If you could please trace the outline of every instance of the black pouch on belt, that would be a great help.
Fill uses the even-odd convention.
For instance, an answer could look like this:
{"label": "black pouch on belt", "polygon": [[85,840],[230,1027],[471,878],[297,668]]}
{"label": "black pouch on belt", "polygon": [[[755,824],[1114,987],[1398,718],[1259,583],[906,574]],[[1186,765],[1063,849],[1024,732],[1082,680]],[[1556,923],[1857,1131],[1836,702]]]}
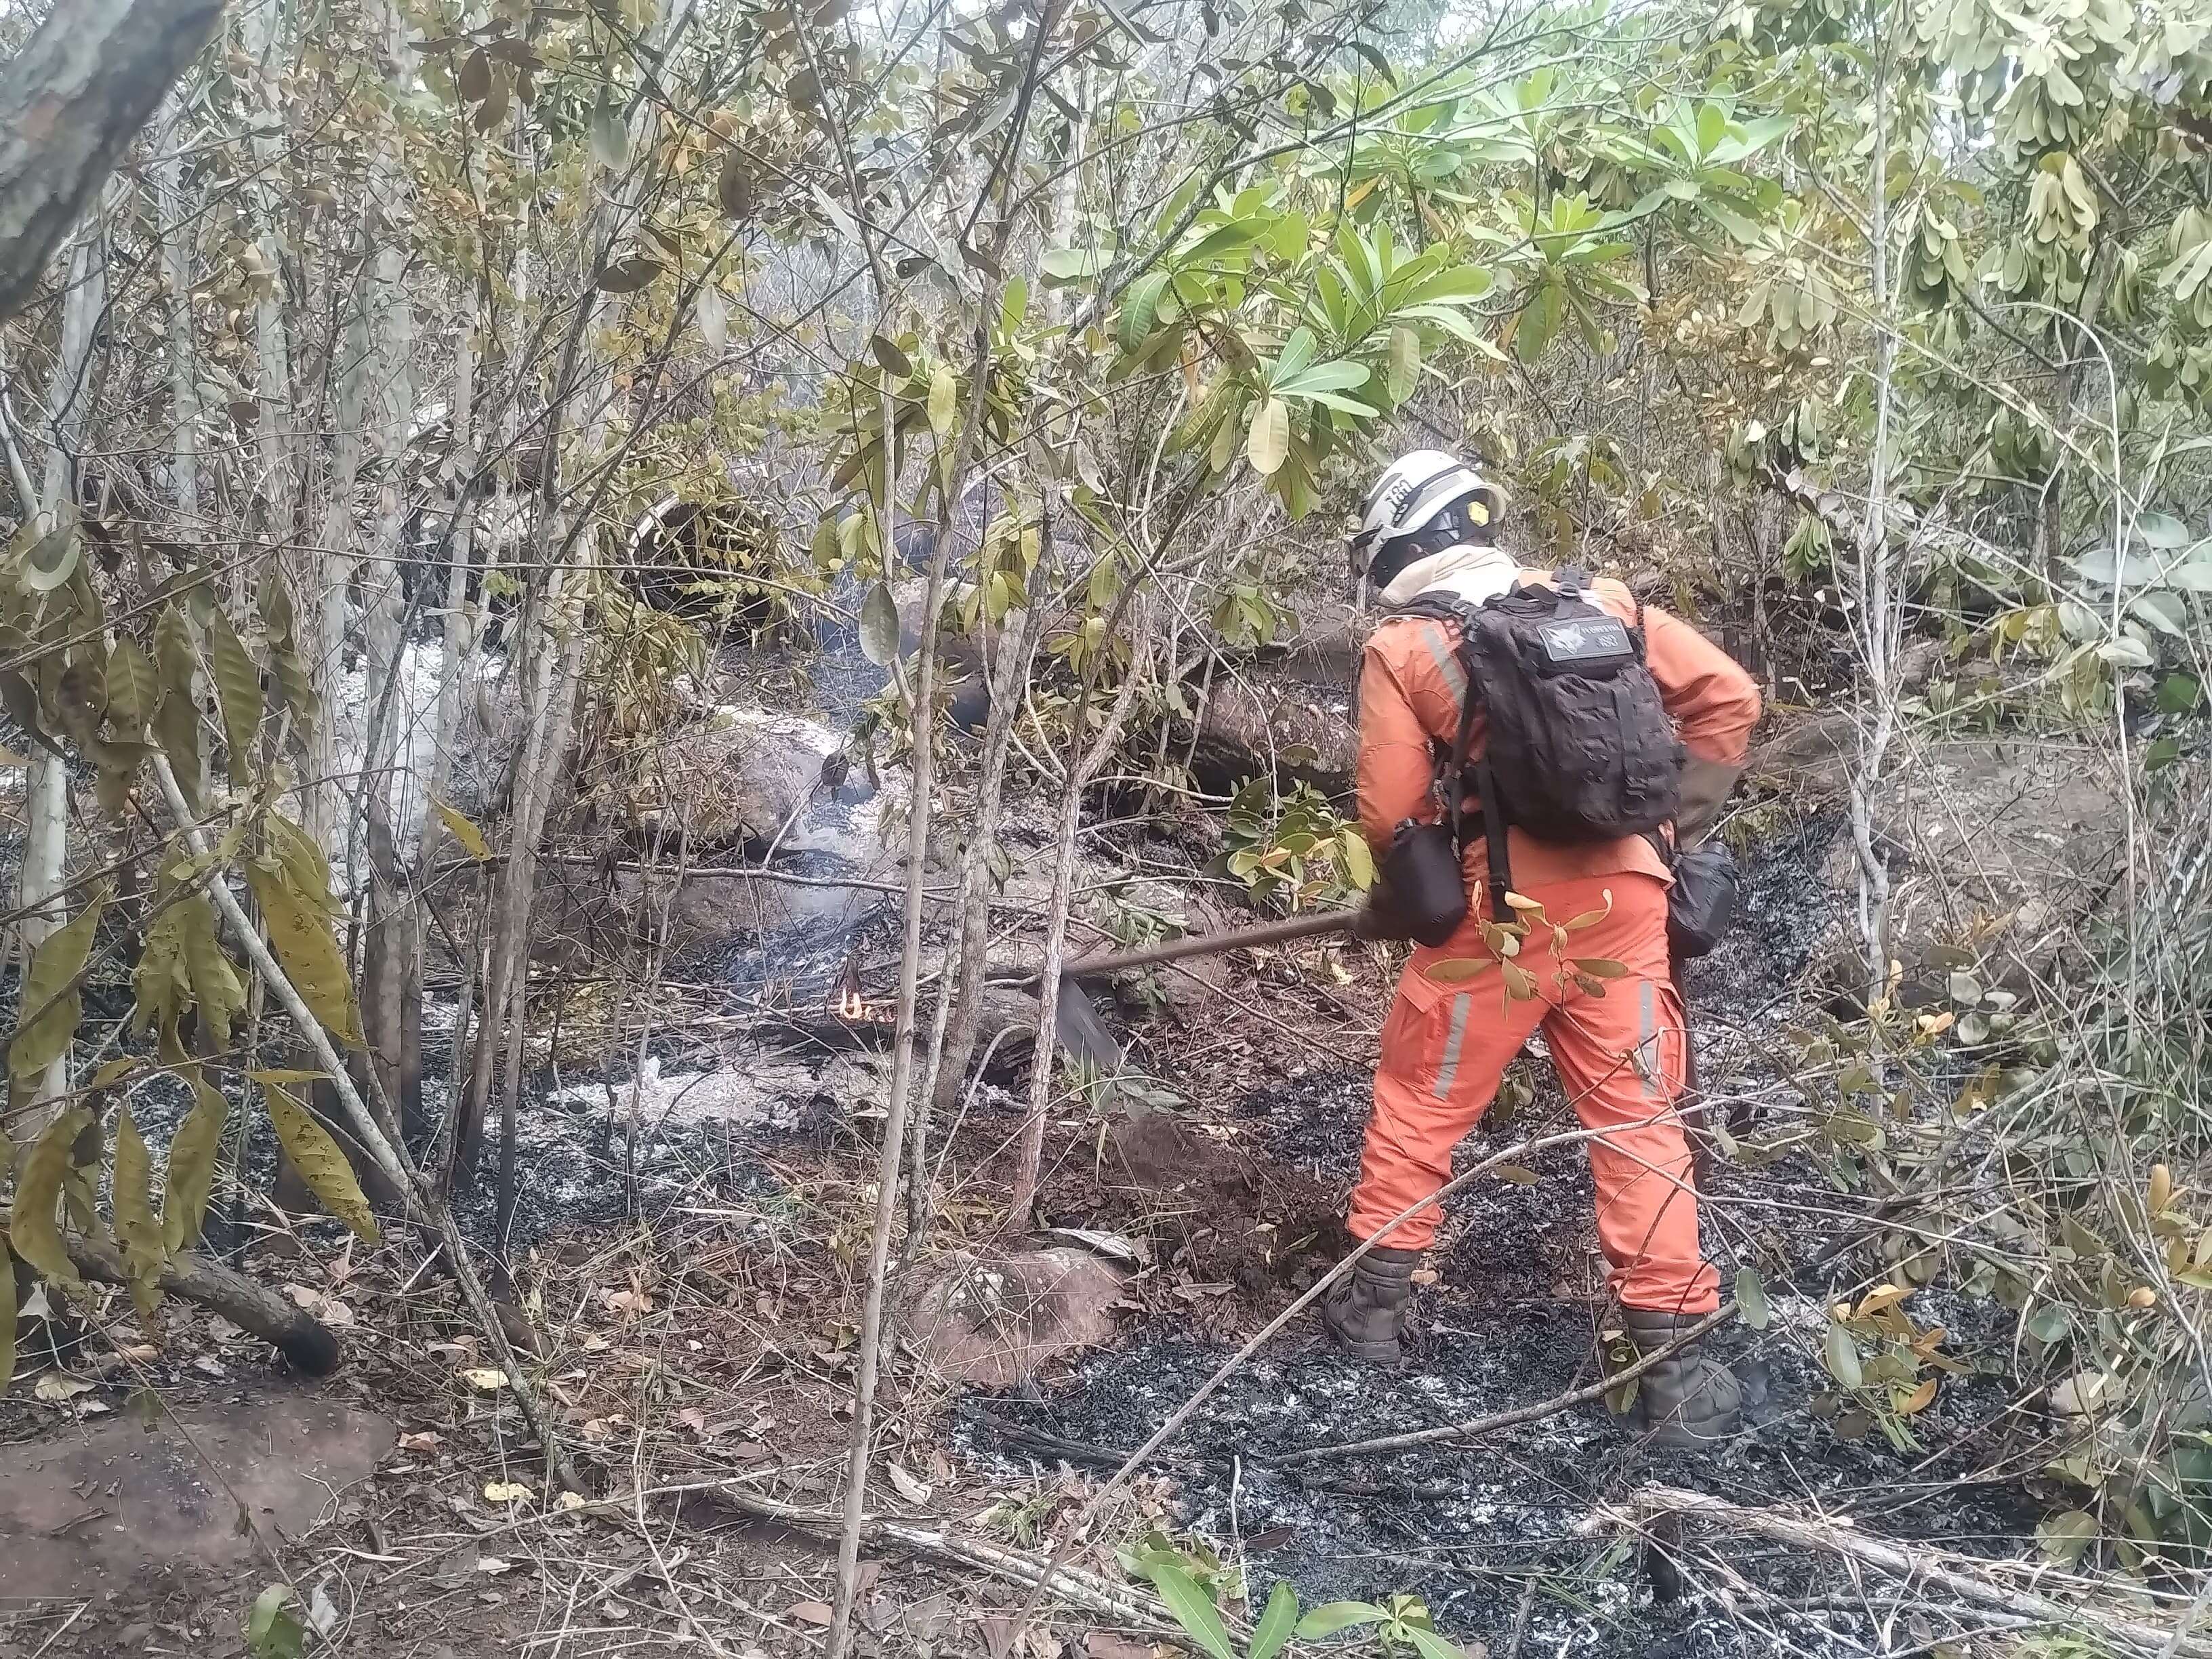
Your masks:
{"label": "black pouch on belt", "polygon": [[1407,817],[1395,828],[1392,843],[1379,865],[1370,908],[1384,928],[1373,936],[1407,939],[1431,948],[1444,945],[1464,922],[1471,907],[1462,866],[1463,836],[1468,824],[1463,815],[1466,769],[1477,701],[1470,681],[1453,743],[1437,780],[1442,822],[1425,824]]}
{"label": "black pouch on belt", "polygon": [[1390,937],[1410,939],[1425,946],[1438,946],[1449,940],[1465,920],[1469,906],[1457,838],[1444,823],[1421,824],[1409,818],[1398,824],[1390,847],[1378,867],[1371,905]]}
{"label": "black pouch on belt", "polygon": [[1673,858],[1674,884],[1668,897],[1668,930],[1671,953],[1678,960],[1692,960],[1709,953],[1722,940],[1732,921],[1738,892],[1739,871],[1727,843],[1713,839]]}

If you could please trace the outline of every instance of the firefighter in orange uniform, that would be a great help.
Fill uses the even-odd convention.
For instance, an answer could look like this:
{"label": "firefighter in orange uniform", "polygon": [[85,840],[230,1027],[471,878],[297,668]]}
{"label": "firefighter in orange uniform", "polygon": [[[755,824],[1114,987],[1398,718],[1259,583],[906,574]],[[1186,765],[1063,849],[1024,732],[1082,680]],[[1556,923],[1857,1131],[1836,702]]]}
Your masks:
{"label": "firefighter in orange uniform", "polygon": [[[1669,832],[1540,836],[1517,820],[1539,814],[1498,809],[1513,896],[1542,907],[1513,950],[1513,996],[1485,922],[1516,921],[1491,884],[1489,799],[1462,810],[1465,919],[1443,944],[1414,951],[1384,1026],[1371,1116],[1347,1225],[1363,1241],[1437,1193],[1449,1177],[1452,1153],[1495,1097],[1505,1067],[1540,1026],[1560,1081],[1591,1139],[1598,1237],[1632,1340],[1648,1354],[1717,1307],[1717,1275],[1701,1254],[1691,1153],[1674,1104],[1685,1075],[1686,1030],[1668,959]],[[1381,623],[1365,648],[1359,695],[1358,806],[1363,827],[1387,874],[1400,829],[1438,818],[1437,758],[1455,741],[1471,687],[1460,621],[1487,605],[1492,617],[1535,590],[1562,586],[1603,632],[1620,618],[1677,739],[1667,765],[1673,846],[1687,847],[1712,825],[1742,769],[1760,702],[1753,683],[1735,662],[1682,620],[1638,604],[1620,584],[1524,569],[1495,542],[1498,493],[1457,458],[1431,450],[1409,455],[1388,470],[1368,496],[1352,556],[1386,606],[1413,611]],[[1441,1220],[1432,1202],[1399,1224],[1324,1308],[1328,1332],[1347,1353],[1379,1359],[1397,1355],[1416,1265]],[[1639,1409],[1658,1438],[1697,1444],[1735,1431],[1741,1414],[1737,1383],[1726,1367],[1690,1348],[1643,1376]],[[1504,729],[1497,684],[1479,686],[1466,750],[1474,769],[1484,758],[1486,723]],[[1594,978],[1558,958],[1554,925],[1589,917],[1568,934],[1565,956],[1620,965],[1618,977]],[[1568,749],[1585,795],[1613,757]],[[1603,722],[1583,686],[1556,720]],[[1539,720],[1562,680],[1542,680],[1529,695]],[[1490,966],[1429,971],[1443,962]],[[1621,741],[1654,748],[1649,732]]]}

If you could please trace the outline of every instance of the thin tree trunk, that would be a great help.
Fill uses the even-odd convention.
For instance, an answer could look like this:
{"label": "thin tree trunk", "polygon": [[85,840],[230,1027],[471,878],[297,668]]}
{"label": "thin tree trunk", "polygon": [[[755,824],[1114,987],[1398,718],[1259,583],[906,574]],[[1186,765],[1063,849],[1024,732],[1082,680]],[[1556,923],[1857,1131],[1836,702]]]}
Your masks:
{"label": "thin tree trunk", "polygon": [[[939,997],[932,1047],[932,1070],[913,1128],[909,1178],[909,1249],[926,1230],[933,1196],[927,1164],[927,1138],[933,1116],[953,1110],[978,1041],[990,935],[990,894],[1006,769],[1013,729],[1043,627],[1045,605],[1036,599],[1050,585],[1053,526],[1048,513],[1042,527],[1039,563],[1029,583],[1032,601],[1024,611],[1015,638],[1000,633],[999,659],[992,672],[990,710],[981,757],[977,799],[962,864],[954,960],[956,981]],[[1050,1065],[1048,1043],[1040,1041],[1033,1065]]]}
{"label": "thin tree trunk", "polygon": [[1890,886],[1887,870],[1874,842],[1873,808],[1883,784],[1883,769],[1894,721],[1897,688],[1893,678],[1893,568],[1888,532],[1893,382],[1898,319],[1892,303],[1887,172],[1888,149],[1889,64],[1885,52],[1875,57],[1871,106],[1875,140],[1869,169],[1869,303],[1875,337],[1875,426],[1869,460],[1868,507],[1857,551],[1863,659],[1873,704],[1871,719],[1860,726],[1859,762],[1851,785],[1851,822],[1860,872],[1859,920],[1866,956],[1869,1002],[1884,994],[1890,957]]}
{"label": "thin tree trunk", "polygon": [[924,599],[922,637],[916,658],[911,716],[912,786],[908,817],[900,981],[897,994],[892,1067],[877,1170],[878,1191],[855,1371],[855,1389],[840,1561],[840,1591],[828,1650],[840,1656],[849,1626],[851,1594],[860,1538],[888,1285],[890,1240],[911,1092],[933,773],[933,732],[937,631],[933,623],[944,592],[951,538],[945,535],[935,541]]}
{"label": "thin tree trunk", "polygon": [[[2053,388],[2053,430],[2063,439],[2071,434],[2073,407],[2080,370],[2087,355],[2082,349],[2081,333],[2094,329],[2120,262],[2116,240],[2100,241],[2094,253],[2079,315],[2080,329],[2060,330],[2061,362]],[[2063,507],[2066,472],[2074,457],[2063,445],[2055,452],[2051,474],[2043,495],[2038,522],[2039,548],[2045,579],[2055,592],[2067,586],[2069,573],[2064,569]],[[2108,231],[2116,237],[2120,226],[2108,225]]]}
{"label": "thin tree trunk", "polygon": [[[519,1091],[529,917],[535,891],[537,846],[554,786],[567,757],[585,634],[578,626],[556,641],[544,627],[543,612],[558,599],[565,575],[579,582],[599,550],[592,526],[575,525],[557,507],[564,465],[558,441],[561,416],[580,387],[593,388],[590,416],[565,469],[576,480],[592,477],[605,451],[607,412],[618,395],[610,368],[600,360],[592,336],[596,295],[588,269],[580,273],[587,288],[571,327],[570,345],[545,422],[538,508],[532,541],[533,583],[544,572],[538,597],[526,600],[519,651],[538,665],[526,683],[525,754],[517,768],[507,859],[500,870],[483,1012],[475,1041],[469,1090],[462,1109],[459,1167],[473,1170],[497,1057],[503,1048],[510,1059],[502,1121],[511,1117]],[[587,261],[602,258],[617,232],[641,212],[629,180],[610,180],[580,243]],[[696,0],[675,0],[647,33],[647,43],[659,53],[670,51],[689,22]],[[659,118],[655,106],[640,95],[629,112],[629,154],[645,155]],[[552,550],[566,546],[568,564],[546,572]]]}
{"label": "thin tree trunk", "polygon": [[167,300],[171,406],[171,479],[173,500],[183,532],[191,534],[198,528],[201,512],[198,471],[198,427],[200,407],[197,353],[189,296],[192,284],[193,228],[185,198],[184,106],[180,98],[169,100],[168,149],[152,167],[161,235],[161,268]]}
{"label": "thin tree trunk", "polygon": [[[400,725],[419,717],[410,698],[393,689],[404,667],[400,555],[405,521],[398,481],[414,400],[410,362],[414,339],[414,317],[403,283],[406,255],[398,234],[407,218],[406,183],[398,124],[381,121],[369,173],[369,208],[374,252],[368,289],[373,380],[371,433],[379,461],[374,538],[354,570],[364,611],[366,731],[363,749],[368,886],[362,981],[365,1033],[380,1095],[400,1124],[413,1124],[420,1116],[419,1026],[410,1028],[407,1009],[420,1006],[422,918],[395,855],[395,826],[413,809],[411,773],[399,769]],[[385,65],[387,97],[404,98],[414,70],[398,17],[385,4],[370,14]]]}
{"label": "thin tree trunk", "polygon": [[[76,509],[76,460],[90,390],[89,372],[94,331],[106,304],[106,263],[103,226],[97,217],[81,232],[70,254],[58,355],[46,399],[45,433],[47,448],[36,505],[49,520],[58,525]],[[32,954],[66,918],[62,899],[68,826],[68,772],[66,761],[45,744],[28,744],[26,825],[20,902],[26,913],[17,927],[26,969]],[[11,1128],[18,1138],[35,1137],[54,1114],[51,1104],[69,1091],[69,1059],[65,1051],[50,1066],[36,1094],[42,1105],[12,1120]]]}
{"label": "thin tree trunk", "polygon": [[1060,969],[1063,957],[1076,861],[1076,846],[1084,790],[1113,755],[1134,704],[1134,693],[1146,672],[1151,612],[1148,607],[1140,615],[1128,670],[1116,693],[1106,725],[1086,750],[1082,744],[1095,676],[1088,678],[1073,714],[1073,738],[1055,846],[1053,888],[1048,905],[1040,997],[1039,1031],[1012,1187],[1004,1221],[1009,1231],[1026,1231],[1034,1206],[1057,1058],[1053,1039],[1061,989]]}
{"label": "thin tree trunk", "polygon": [[0,72],[0,320],[12,315],[34,289],[49,255],[93,198],[161,98],[215,32],[222,14],[221,0],[68,0],[58,6]]}

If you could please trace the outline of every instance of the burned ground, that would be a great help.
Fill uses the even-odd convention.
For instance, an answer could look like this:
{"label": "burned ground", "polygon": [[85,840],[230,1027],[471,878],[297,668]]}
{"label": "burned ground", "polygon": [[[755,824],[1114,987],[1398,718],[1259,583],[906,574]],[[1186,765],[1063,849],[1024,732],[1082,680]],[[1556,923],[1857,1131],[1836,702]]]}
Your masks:
{"label": "burned ground", "polygon": [[[831,1561],[812,1535],[735,1513],[692,1488],[730,1482],[805,1509],[834,1502],[847,1430],[861,1208],[872,1170],[884,1032],[823,1025],[819,1000],[849,961],[880,986],[886,918],[869,908],[672,963],[662,989],[688,1006],[644,1045],[611,1053],[574,1022],[540,1054],[522,1123],[516,1282],[553,1343],[541,1374],[590,1474],[608,1491],[647,1490],[644,1519],[539,1508],[539,1470],[511,1401],[471,1382],[485,1351],[420,1250],[348,1251],[325,1220],[262,1233],[253,1264],[351,1331],[351,1368],[305,1397],[345,1401],[389,1422],[398,1449],[278,1543],[285,1577],[324,1595],[348,1650],[379,1656],[512,1651],[566,1631],[574,1654],[661,1650],[696,1628],[766,1652],[801,1647],[831,1598]],[[2036,1431],[1977,1362],[2002,1329],[1993,1310],[1926,1291],[1964,1370],[1891,1437],[1829,1402],[1818,1351],[1828,1301],[1868,1282],[1868,1266],[1827,1246],[1858,1206],[1802,1160],[1711,1169],[1711,1242],[1726,1276],[1748,1264],[1763,1277],[1771,1323],[1725,1339],[1769,1388],[1753,1429],[1713,1453],[1656,1455],[1597,1402],[1455,1444],[1275,1468],[1284,1453],[1445,1425],[1550,1399],[1597,1379],[1607,1317],[1583,1153],[1566,1146],[1517,1156],[1531,1181],[1480,1180],[1451,1198],[1406,1364],[1381,1373],[1334,1357],[1308,1315],[1237,1372],[1191,1418],[1079,1561],[1117,1577],[1111,1546],[1131,1528],[1158,1527],[1229,1553],[1256,1591],[1285,1577],[1307,1601],[1418,1594],[1452,1637],[1500,1654],[1862,1654],[1882,1650],[1878,1595],[1836,1562],[1778,1546],[1677,1535],[1655,1547],[1595,1516],[1649,1480],[1850,1517],[1865,1533],[1999,1556],[2021,1553],[2042,1507],[2021,1480],[1972,1473],[2035,1468]],[[1334,944],[1247,961],[1224,983],[1129,1027],[1137,1098],[1087,1091],[1063,1101],[1048,1135],[1039,1220],[1132,1253],[1112,1346],[998,1389],[963,1389],[907,1349],[885,1398],[891,1449],[877,1493],[892,1515],[965,1517],[982,1536],[1032,1549],[1246,1339],[1336,1259],[1391,963],[1382,952]],[[1827,901],[1814,873],[1837,826],[1817,818],[1771,835],[1749,862],[1744,927],[1690,984],[1710,1089],[1786,1104],[1778,1049]],[[234,1650],[238,1614],[275,1564],[164,1565],[122,1578],[128,1592],[0,1624],[50,1654]],[[167,1344],[63,1397],[10,1400],[4,1437],[40,1443],[121,1409],[144,1387],[179,1413],[283,1397],[255,1344],[170,1310]],[[873,1567],[861,1623],[875,1652],[996,1652],[1021,1595],[893,1551]],[[1019,1102],[986,1080],[933,1140],[946,1174],[934,1250],[996,1249]],[[1567,1121],[1540,1053],[1461,1152],[1462,1166]],[[1188,868],[1189,848],[1173,838],[1120,852]],[[1090,1624],[1060,1612],[1048,1624],[1079,1653]],[[471,1235],[492,1243],[488,1194],[465,1208]],[[1962,1626],[1937,1608],[1919,1615],[1932,1638]],[[167,1127],[156,1089],[141,1115],[155,1138]],[[451,1065],[430,1021],[431,1072]]]}

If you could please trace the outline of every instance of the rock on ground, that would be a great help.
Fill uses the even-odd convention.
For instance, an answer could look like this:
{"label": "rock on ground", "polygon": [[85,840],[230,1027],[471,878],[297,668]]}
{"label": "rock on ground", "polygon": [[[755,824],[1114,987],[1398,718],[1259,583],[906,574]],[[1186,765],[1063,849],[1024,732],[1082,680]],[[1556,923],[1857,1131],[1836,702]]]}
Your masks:
{"label": "rock on ground", "polygon": [[921,1268],[902,1322],[925,1366],[947,1382],[1000,1389],[1032,1377],[1051,1360],[1109,1343],[1117,1331],[1112,1304],[1121,1297],[1125,1279],[1120,1270],[1085,1249],[1063,1247],[992,1256],[962,1252],[941,1258]]}
{"label": "rock on ground", "polygon": [[649,839],[664,827],[699,846],[775,842],[780,852],[825,854],[860,867],[883,859],[881,822],[885,809],[905,798],[902,782],[886,774],[879,788],[866,782],[857,769],[836,787],[823,783],[823,763],[845,748],[847,738],[821,723],[793,714],[730,705],[665,738],[632,774],[623,809],[641,836]]}

